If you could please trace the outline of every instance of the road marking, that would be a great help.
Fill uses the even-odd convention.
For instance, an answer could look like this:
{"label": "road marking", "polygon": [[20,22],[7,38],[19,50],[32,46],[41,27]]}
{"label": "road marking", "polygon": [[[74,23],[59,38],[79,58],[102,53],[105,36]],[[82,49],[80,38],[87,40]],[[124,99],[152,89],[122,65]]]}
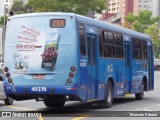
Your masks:
{"label": "road marking", "polygon": [[132,95],[130,94],[125,94],[125,97],[130,97]]}
{"label": "road marking", "polygon": [[148,109],[146,109],[154,106],[158,106],[156,105],[160,106],[160,104],[154,104],[146,107],[133,110],[133,111],[142,110],[149,111],[153,111]]}
{"label": "road marking", "polygon": [[37,120],[44,120],[42,116],[41,116],[37,118],[39,119]]}
{"label": "road marking", "polygon": [[90,115],[84,114],[79,115],[82,117],[77,117],[70,120],[79,120],[84,119],[88,117],[90,117]]}
{"label": "road marking", "polygon": [[153,110],[146,109],[148,108],[143,108],[143,110],[147,111],[151,111]]}
{"label": "road marking", "polygon": [[[14,106],[5,106],[7,107],[16,109],[23,110],[36,111],[35,109],[27,108],[18,107]],[[41,116],[37,118],[39,119],[37,120],[44,120],[42,116]]]}
{"label": "road marking", "polygon": [[142,109],[135,109],[137,110],[132,110],[135,111],[140,111]]}
{"label": "road marking", "polygon": [[13,106],[5,106],[7,107],[16,109],[23,110],[28,110],[35,111],[35,109],[25,108]]}
{"label": "road marking", "polygon": [[71,119],[72,120],[80,120],[88,117],[79,117]]}

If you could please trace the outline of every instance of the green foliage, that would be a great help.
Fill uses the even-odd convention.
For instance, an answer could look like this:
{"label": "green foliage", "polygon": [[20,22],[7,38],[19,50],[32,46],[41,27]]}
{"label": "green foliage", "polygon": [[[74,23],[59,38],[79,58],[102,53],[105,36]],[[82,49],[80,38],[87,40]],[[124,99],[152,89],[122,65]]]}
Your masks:
{"label": "green foliage", "polygon": [[7,19],[7,16],[1,16],[0,19],[0,26],[4,26],[4,22],[5,20],[5,25],[6,25],[8,17]]}
{"label": "green foliage", "polygon": [[137,16],[132,14],[131,12],[125,19],[126,20],[124,24],[126,26],[123,26],[134,30],[140,32],[145,33],[151,36],[151,41],[152,39],[154,53],[156,58],[160,56],[159,55],[160,52],[158,51],[160,47],[160,37],[158,25],[155,23],[157,23],[159,19],[160,21],[160,16],[154,17],[152,17],[152,12],[147,10],[145,11],[140,11],[138,15]]}
{"label": "green foliage", "polygon": [[15,14],[20,14],[25,13],[25,8],[22,1],[17,0],[15,1],[14,2],[12,8],[13,11],[17,13]]}
{"label": "green foliage", "polygon": [[127,17],[126,15],[126,19],[129,23],[133,24],[133,23],[137,18],[138,17],[132,14],[134,13],[129,13]]}
{"label": "green foliage", "polygon": [[96,11],[94,12],[101,13],[102,10],[105,9],[106,5],[106,0],[29,0],[28,3],[29,4],[23,5],[23,2],[20,0],[15,0],[13,4],[12,9],[16,14],[20,14],[34,12],[71,12],[83,15],[86,15],[89,10]]}
{"label": "green foliage", "polygon": [[153,47],[154,53],[156,58],[159,58],[159,54],[160,50],[159,52],[160,46],[160,34],[157,32],[159,31],[157,25],[155,24],[150,26],[143,32],[151,36]]}
{"label": "green foliage", "polygon": [[25,6],[21,0],[17,0],[15,1],[14,2],[11,10],[15,12],[17,14],[21,14],[33,12],[32,11],[31,5],[30,7],[28,4],[26,5]]}
{"label": "green foliage", "polygon": [[125,21],[124,24],[123,22],[121,26],[129,29],[133,29],[130,23]]}
{"label": "green foliage", "polygon": [[130,23],[132,27],[133,30],[144,33],[145,29],[146,29],[151,25],[152,25],[158,21],[159,19],[160,21],[160,16],[156,17],[152,17],[152,12],[147,10],[143,11],[140,11],[137,16],[135,15],[132,14],[134,13],[129,13],[129,15],[125,18],[126,22]]}
{"label": "green foliage", "polygon": [[104,4],[106,4],[106,0],[29,0],[29,1],[28,5],[32,7],[34,12],[70,12],[77,13],[82,15],[86,15],[89,10],[96,11],[94,12],[101,13],[102,10],[105,9],[106,5]]}
{"label": "green foliage", "polygon": [[146,29],[145,29],[144,33],[145,33],[151,36],[152,40],[152,43],[155,44],[160,44],[160,34],[158,34],[158,28],[156,24],[154,24],[150,26]]}

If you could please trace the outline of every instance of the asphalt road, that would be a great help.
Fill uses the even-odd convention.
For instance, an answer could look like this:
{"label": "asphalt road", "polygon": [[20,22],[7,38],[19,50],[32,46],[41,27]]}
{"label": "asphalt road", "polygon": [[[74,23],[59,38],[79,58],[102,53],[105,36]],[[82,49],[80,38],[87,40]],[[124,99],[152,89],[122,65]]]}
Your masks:
{"label": "asphalt road", "polygon": [[[93,120],[91,119],[99,120],[108,119],[113,120],[117,120],[121,119],[126,120],[130,119],[137,120],[159,120],[160,118],[160,117],[121,117],[119,116],[124,116],[132,113],[132,111],[135,112],[141,113],[142,110],[142,116],[144,112],[155,113],[151,115],[160,115],[160,104],[160,71],[156,71],[155,74],[155,90],[150,92],[145,92],[145,96],[143,100],[136,101],[134,95],[133,95],[129,97],[119,98],[115,99],[112,107],[110,108],[101,108],[97,107],[97,104],[93,104],[78,102],[68,102],[66,103],[64,108],[62,109],[53,109],[45,107],[44,103],[42,102],[36,102],[35,100],[19,101],[15,101],[14,104],[10,106],[6,106],[3,101],[0,101],[0,111],[12,111],[14,112],[19,111],[21,115],[27,114],[27,115],[31,113],[32,114],[39,111],[42,115],[42,116],[26,118],[16,117],[13,118],[1,117],[0,120],[22,120],[20,119],[27,120],[54,120],[52,119],[58,120],[62,120],[60,119],[67,120],[82,120],[80,119],[87,120]],[[109,117],[104,117],[107,113]],[[65,116],[63,117],[58,117],[60,116]]]}

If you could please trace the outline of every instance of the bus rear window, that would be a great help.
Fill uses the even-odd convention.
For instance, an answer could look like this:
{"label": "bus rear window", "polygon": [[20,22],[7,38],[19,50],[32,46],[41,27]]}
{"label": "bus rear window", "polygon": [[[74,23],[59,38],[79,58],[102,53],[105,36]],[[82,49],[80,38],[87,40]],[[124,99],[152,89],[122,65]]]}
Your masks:
{"label": "bus rear window", "polygon": [[53,28],[64,28],[65,26],[65,19],[53,19],[51,20],[50,21],[50,27]]}

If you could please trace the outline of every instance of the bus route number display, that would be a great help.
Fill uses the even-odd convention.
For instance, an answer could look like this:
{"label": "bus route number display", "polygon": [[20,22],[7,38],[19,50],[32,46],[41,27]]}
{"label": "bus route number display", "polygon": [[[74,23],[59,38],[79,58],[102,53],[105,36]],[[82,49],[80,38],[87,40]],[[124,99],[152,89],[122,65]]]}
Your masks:
{"label": "bus route number display", "polygon": [[50,22],[50,27],[53,28],[64,28],[65,26],[65,19],[52,19]]}

